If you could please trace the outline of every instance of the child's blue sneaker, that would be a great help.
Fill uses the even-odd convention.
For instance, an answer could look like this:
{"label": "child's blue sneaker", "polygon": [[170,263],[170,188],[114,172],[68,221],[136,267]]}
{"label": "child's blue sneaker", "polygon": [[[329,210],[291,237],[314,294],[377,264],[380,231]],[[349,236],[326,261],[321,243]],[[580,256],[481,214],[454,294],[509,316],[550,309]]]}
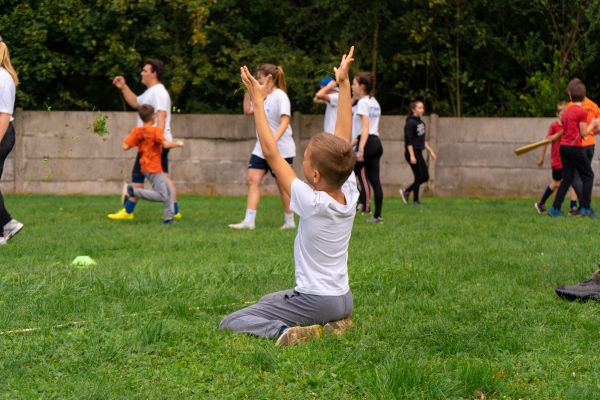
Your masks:
{"label": "child's blue sneaker", "polygon": [[581,208],[579,212],[580,215],[584,217],[596,218],[598,217],[596,213],[590,208]]}
{"label": "child's blue sneaker", "polygon": [[556,208],[552,207],[547,211],[547,215],[553,217],[557,217],[561,215],[561,211],[558,209],[554,209]]}

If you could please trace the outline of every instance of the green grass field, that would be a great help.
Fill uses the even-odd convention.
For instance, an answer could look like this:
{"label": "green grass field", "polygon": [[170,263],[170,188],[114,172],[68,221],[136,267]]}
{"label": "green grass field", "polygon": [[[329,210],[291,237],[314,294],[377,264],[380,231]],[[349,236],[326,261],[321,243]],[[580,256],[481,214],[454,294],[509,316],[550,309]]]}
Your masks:
{"label": "green grass field", "polygon": [[[220,318],[269,292],[293,287],[293,231],[279,232],[282,216],[278,198],[263,199],[254,232],[229,230],[226,224],[242,219],[244,198],[186,197],[181,200],[184,219],[173,226],[161,225],[161,205],[144,203],[137,207],[135,221],[113,222],[103,216],[116,208],[118,197],[11,196],[6,205],[27,227],[0,251],[0,398],[142,398],[288,399],[295,398],[364,399],[446,399],[479,398],[482,392],[487,399],[599,399],[600,391],[600,303],[569,303],[558,298],[553,290],[560,283],[577,283],[590,275],[599,260],[598,220],[563,217],[554,219],[537,215],[530,200],[425,199],[422,208],[404,206],[397,198],[384,202],[384,225],[366,225],[364,216],[357,216],[351,242],[349,268],[355,306],[355,328],[343,337],[328,337],[305,345],[277,349],[272,341],[217,331]],[[99,264],[88,269],[73,268],[69,262],[78,255],[91,255]],[[11,330],[34,327],[42,329],[27,333],[6,333]],[[55,327],[72,321],[87,321],[77,325]]]}

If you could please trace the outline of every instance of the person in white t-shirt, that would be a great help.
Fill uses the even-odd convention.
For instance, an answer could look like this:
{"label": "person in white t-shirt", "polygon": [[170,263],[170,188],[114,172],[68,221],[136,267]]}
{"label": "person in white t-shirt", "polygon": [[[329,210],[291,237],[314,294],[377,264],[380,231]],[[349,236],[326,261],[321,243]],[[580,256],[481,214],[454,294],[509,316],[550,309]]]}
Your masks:
{"label": "person in white t-shirt", "polygon": [[[11,63],[8,47],[0,36],[0,179],[2,176],[4,162],[14,147],[15,143],[15,132],[13,124],[13,117],[16,91],[16,87],[19,83],[18,76]],[[12,218],[8,211],[6,210],[2,194],[0,191],[0,227],[2,227],[0,238],[0,245],[4,245],[23,228],[23,224]]]}
{"label": "person in white t-shirt", "polygon": [[365,212],[370,212],[369,183],[373,188],[375,203],[375,210],[372,218],[368,219],[367,223],[383,223],[382,214],[383,192],[380,177],[380,160],[383,154],[383,147],[379,135],[379,122],[381,114],[381,107],[373,95],[374,90],[372,75],[368,72],[362,72],[355,75],[352,86],[353,98],[357,101],[353,109],[353,143],[357,148],[357,166],[355,170],[360,169],[359,177],[361,184],[361,191],[359,203]]}
{"label": "person in white t-shirt", "polygon": [[[263,64],[258,68],[257,79],[268,88],[268,94],[264,100],[264,108],[269,126],[280,153],[291,166],[296,152],[295,143],[292,136],[292,130],[290,122],[291,116],[291,104],[286,92],[285,74],[282,67],[271,64]],[[235,229],[254,229],[257,210],[260,200],[260,186],[265,175],[268,171],[275,177],[284,209],[284,223],[280,229],[292,229],[296,227],[293,213],[290,209],[290,198],[288,193],[282,189],[281,183],[264,156],[259,138],[257,133],[257,140],[248,163],[247,176],[248,191],[247,198],[247,205],[244,220],[236,224],[230,224],[229,227]],[[244,114],[253,115],[255,109],[247,93],[244,98]]]}
{"label": "person in white t-shirt", "polygon": [[351,144],[351,99],[348,73],[354,51],[352,47],[349,54],[343,56],[339,67],[335,72],[340,90],[337,122],[334,135],[321,133],[311,137],[304,155],[303,170],[306,182],[297,178],[292,168],[280,152],[274,139],[263,105],[264,99],[268,96],[270,76],[261,83],[253,78],[246,66],[241,69],[242,79],[254,107],[254,117],[264,157],[278,177],[282,190],[291,195],[291,209],[300,216],[298,230],[294,244],[294,250],[296,285],[295,289],[268,294],[260,299],[258,303],[228,315],[220,322],[220,328],[252,334],[261,337],[277,339],[276,345],[281,346],[305,342],[319,337],[323,331],[341,334],[347,327],[351,326],[352,298],[348,280],[348,246],[355,214],[358,195],[353,169],[355,158]]}
{"label": "person in white t-shirt", "polygon": [[[113,85],[119,89],[124,99],[129,106],[137,110],[142,104],[152,105],[156,113],[155,118],[155,125],[161,128],[167,141],[173,141],[171,130],[171,100],[168,92],[162,82],[164,71],[164,65],[161,60],[147,59],[143,63],[143,67],[141,71],[141,83],[147,88],[139,97],[129,88],[123,76],[116,76],[113,81]],[[174,185],[169,175],[168,155],[170,150],[164,148],[161,156],[162,168],[172,187],[174,203],[173,219],[181,219],[181,215]],[[136,198],[126,198],[124,208],[115,213],[106,215],[109,219],[118,220],[130,220],[134,218],[133,212],[137,202]],[[132,186],[139,189],[143,188],[145,178],[140,167],[140,155],[138,151],[132,172]],[[143,121],[137,116],[137,126],[143,126]]]}
{"label": "person in white t-shirt", "polygon": [[315,93],[314,100],[317,103],[322,103],[326,104],[326,108],[324,118],[324,132],[327,133],[333,134],[335,126],[336,120],[338,100],[338,93],[336,81],[330,77],[326,77],[320,81],[320,89]]}

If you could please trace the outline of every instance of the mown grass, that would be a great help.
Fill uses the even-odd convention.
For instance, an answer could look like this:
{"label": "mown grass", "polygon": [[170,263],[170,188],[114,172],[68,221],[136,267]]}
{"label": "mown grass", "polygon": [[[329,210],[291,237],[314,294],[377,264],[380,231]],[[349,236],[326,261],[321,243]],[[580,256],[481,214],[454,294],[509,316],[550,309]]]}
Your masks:
{"label": "mown grass", "polygon": [[[114,197],[15,196],[7,198],[8,206],[27,228],[8,245],[0,248],[0,331],[39,326],[39,332],[0,334],[0,398],[223,398],[440,399],[477,398],[483,393],[489,399],[600,399],[600,303],[566,303],[552,292],[558,284],[579,282],[591,274],[598,259],[598,220],[542,217],[535,213],[531,200],[426,199],[420,208],[403,206],[398,200],[385,200],[384,225],[366,225],[364,216],[357,216],[350,249],[350,273],[355,305],[355,328],[344,337],[329,337],[301,346],[277,350],[272,341],[221,332],[217,328],[220,318],[267,293],[293,287],[293,232],[279,232],[282,216],[278,198],[264,198],[254,232],[231,232],[226,225],[241,219],[245,202],[242,198],[186,197],[181,200],[184,220],[173,226],[160,225],[161,207],[157,204],[141,203],[134,221],[114,222],[103,218],[119,201]],[[76,255],[91,255],[99,264],[86,270],[69,265]],[[74,321],[87,322],[59,329],[52,326]]]}

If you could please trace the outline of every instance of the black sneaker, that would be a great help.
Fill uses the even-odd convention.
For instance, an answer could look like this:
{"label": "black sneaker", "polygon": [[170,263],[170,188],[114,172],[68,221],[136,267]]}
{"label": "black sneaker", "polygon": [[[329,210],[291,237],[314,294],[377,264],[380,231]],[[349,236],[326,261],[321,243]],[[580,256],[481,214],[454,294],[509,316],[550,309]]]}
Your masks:
{"label": "black sneaker", "polygon": [[576,285],[560,286],[554,290],[558,296],[570,301],[579,300],[583,301],[590,300],[600,300],[600,280],[597,275],[596,273],[592,278]]}
{"label": "black sneaker", "polygon": [[534,203],[534,205],[535,208],[539,214],[542,214],[546,212],[546,208],[544,203],[538,202]]}

